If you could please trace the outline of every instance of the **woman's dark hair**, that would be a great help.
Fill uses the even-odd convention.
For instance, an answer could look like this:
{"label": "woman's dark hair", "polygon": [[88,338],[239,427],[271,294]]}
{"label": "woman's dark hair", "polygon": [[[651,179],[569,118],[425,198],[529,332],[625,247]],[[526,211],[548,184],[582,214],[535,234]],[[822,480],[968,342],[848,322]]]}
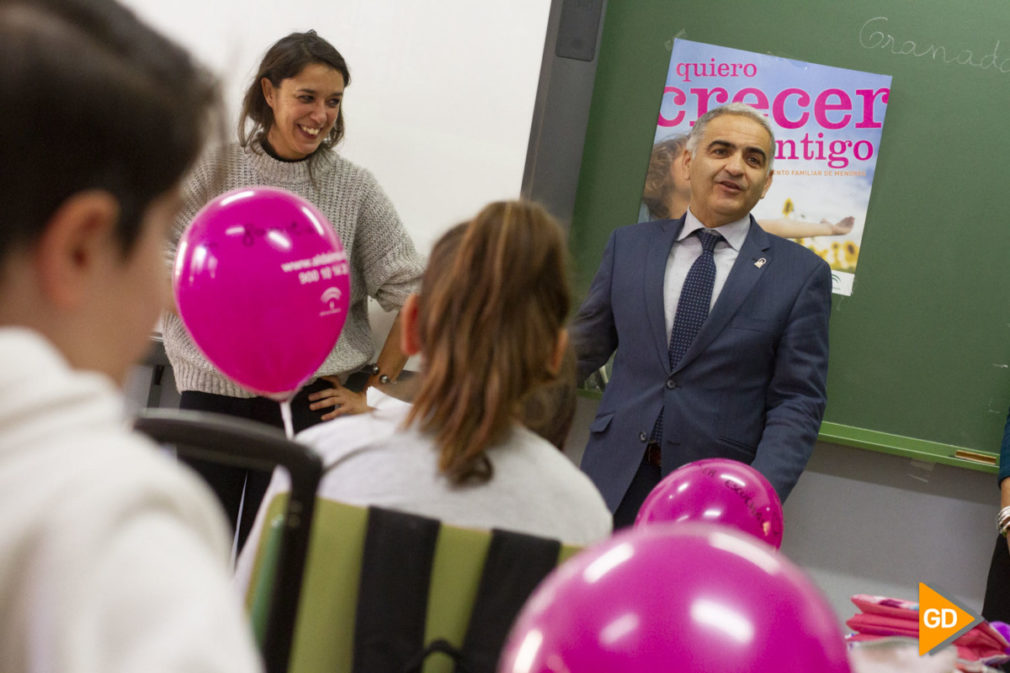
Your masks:
{"label": "woman's dark hair", "polygon": [[[262,90],[262,79],[267,78],[274,87],[280,87],[282,80],[297,76],[308,64],[321,64],[333,68],[343,76],[345,86],[350,85],[350,75],[345,60],[333,46],[314,31],[291,33],[271,46],[262,60],[257,72],[245,94],[238,124],[239,143],[244,147],[253,142],[261,142],[269,132],[274,122],[273,111],[267,103]],[[343,105],[340,106],[336,121],[328,135],[316,149],[330,149],[337,145],[344,133]]]}
{"label": "woman's dark hair", "polygon": [[125,255],[138,237],[143,213],[154,199],[176,185],[200,151],[211,127],[211,112],[219,109],[216,83],[190,59],[188,53],[139,21],[133,13],[112,0],[0,0],[0,145],[0,200],[3,204],[0,229],[0,260],[15,248],[33,245],[58,207],[75,193],[92,189],[108,191],[118,200],[120,211],[117,234]]}
{"label": "woman's dark hair", "polygon": [[434,435],[439,452],[439,469],[455,483],[489,479],[492,472],[485,450],[503,438],[519,416],[524,399],[535,387],[556,377],[549,369],[570,305],[564,234],[555,220],[541,206],[521,201],[490,203],[472,221],[448,231],[434,246],[418,297],[417,337],[424,360],[424,374],[407,421]]}

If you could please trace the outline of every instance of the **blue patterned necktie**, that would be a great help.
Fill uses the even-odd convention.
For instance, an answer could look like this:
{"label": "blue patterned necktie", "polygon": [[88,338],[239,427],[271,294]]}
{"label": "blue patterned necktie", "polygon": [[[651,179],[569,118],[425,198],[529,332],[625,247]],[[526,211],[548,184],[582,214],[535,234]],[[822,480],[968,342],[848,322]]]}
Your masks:
{"label": "blue patterned necktie", "polygon": [[[676,368],[694,340],[709,313],[716,271],[713,254],[716,245],[723,237],[718,233],[703,229],[695,232],[701,242],[702,251],[689,270],[681,290],[669,343],[668,354],[671,370]],[[651,439],[658,442],[662,440],[663,432],[663,413],[662,408],[652,432]]]}
{"label": "blue patterned necktie", "polygon": [[718,233],[700,229],[697,234],[702,246],[702,251],[691,267],[684,281],[677,308],[669,344],[669,362],[672,369],[676,367],[693,342],[702,325],[708,316],[716,272],[713,254],[715,246],[723,237]]}

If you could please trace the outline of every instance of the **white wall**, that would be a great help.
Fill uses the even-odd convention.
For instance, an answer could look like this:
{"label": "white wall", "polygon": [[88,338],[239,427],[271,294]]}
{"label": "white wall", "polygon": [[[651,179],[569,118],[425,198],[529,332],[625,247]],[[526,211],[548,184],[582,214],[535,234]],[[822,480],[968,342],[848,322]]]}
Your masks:
{"label": "white wall", "polygon": [[784,505],[785,531],[782,552],[807,570],[829,598],[839,617],[846,620],[857,612],[849,597],[858,592],[918,600],[918,582],[922,582],[980,612],[989,562],[996,536],[995,515],[1000,500],[995,475],[956,467],[921,462],[865,450],[819,443],[803,476]]}
{"label": "white wall", "polygon": [[290,31],[315,29],[341,52],[349,66],[352,80],[344,99],[347,134],[338,149],[351,160],[372,170],[392,199],[423,255],[443,230],[474,213],[487,202],[519,195],[549,10],[549,0],[513,0],[507,3],[473,0],[123,0],[140,15],[190,49],[223,80],[230,119],[236,120],[242,94],[267,47]]}

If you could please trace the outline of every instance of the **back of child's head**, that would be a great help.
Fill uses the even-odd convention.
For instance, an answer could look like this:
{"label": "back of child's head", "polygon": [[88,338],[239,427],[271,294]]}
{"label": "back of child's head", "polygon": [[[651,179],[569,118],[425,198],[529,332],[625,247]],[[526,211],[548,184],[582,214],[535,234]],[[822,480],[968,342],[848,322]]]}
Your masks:
{"label": "back of child's head", "polygon": [[28,248],[40,237],[49,218],[71,195],[87,190],[106,190],[118,200],[120,214],[117,237],[125,252],[137,237],[141,215],[150,202],[176,184],[199,152],[208,129],[208,113],[216,96],[216,87],[185,51],[140,22],[131,12],[112,0],[0,0],[0,107],[4,117],[0,127],[0,202],[4,203],[0,242],[0,262],[16,248]]}
{"label": "back of child's head", "polygon": [[472,220],[451,230],[436,243],[424,276],[418,303],[417,337],[424,362],[424,378],[409,419],[433,434],[440,452],[439,469],[455,482],[490,478],[491,466],[483,451],[504,437],[517,416],[525,396],[537,385],[554,378],[551,369],[570,304],[564,234],[555,220],[539,205],[518,201],[491,203]]}

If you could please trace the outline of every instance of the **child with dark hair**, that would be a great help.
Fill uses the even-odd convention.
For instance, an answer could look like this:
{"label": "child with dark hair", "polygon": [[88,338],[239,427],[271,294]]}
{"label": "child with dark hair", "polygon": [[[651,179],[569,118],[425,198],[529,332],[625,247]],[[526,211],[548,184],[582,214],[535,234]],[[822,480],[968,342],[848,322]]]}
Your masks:
{"label": "child with dark hair", "polygon": [[186,54],[112,0],[0,0],[0,193],[4,211],[0,228],[0,496],[0,655],[4,672],[255,671],[261,668],[229,580],[226,524],[205,485],[161,454],[151,442],[126,430],[120,387],[132,363],[143,355],[168,291],[162,259],[179,201],[178,181],[202,147],[210,113],[216,106],[216,86]]}

